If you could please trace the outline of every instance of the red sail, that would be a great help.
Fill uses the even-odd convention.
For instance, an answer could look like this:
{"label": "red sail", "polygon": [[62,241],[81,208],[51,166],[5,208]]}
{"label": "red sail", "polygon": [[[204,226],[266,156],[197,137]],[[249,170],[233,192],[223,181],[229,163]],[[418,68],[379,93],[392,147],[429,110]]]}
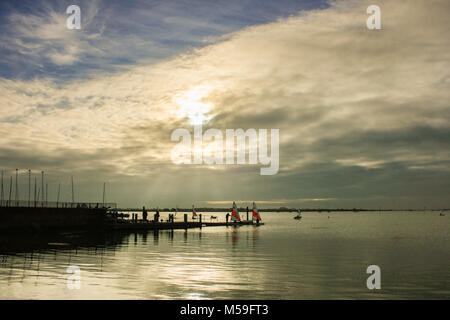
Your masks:
{"label": "red sail", "polygon": [[253,218],[258,220],[260,221],[262,220],[259,214],[256,209],[253,209]]}

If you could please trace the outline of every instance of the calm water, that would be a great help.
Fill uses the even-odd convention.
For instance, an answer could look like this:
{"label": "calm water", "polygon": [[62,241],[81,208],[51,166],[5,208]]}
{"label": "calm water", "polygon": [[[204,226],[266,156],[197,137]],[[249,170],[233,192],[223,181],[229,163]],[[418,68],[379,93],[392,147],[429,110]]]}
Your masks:
{"label": "calm water", "polygon": [[[401,299],[450,299],[450,214],[440,217],[438,212],[374,212],[370,213],[304,213],[302,221],[293,220],[294,214],[284,213],[262,213],[265,226],[217,227],[198,229],[106,235],[101,234],[94,237],[75,237],[69,235],[52,239],[35,238],[2,240],[0,250],[0,298],[5,299]],[[381,267],[381,290],[371,291],[366,288],[366,267],[373,264]],[[77,266],[81,269],[80,289],[69,290],[67,286],[68,266]],[[213,213],[223,220],[224,214]]]}

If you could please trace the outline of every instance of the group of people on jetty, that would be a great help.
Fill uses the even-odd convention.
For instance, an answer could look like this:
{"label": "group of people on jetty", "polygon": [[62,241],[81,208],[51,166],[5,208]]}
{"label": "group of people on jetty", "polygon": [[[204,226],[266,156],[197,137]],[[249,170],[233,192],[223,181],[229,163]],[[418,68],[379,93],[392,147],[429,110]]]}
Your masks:
{"label": "group of people on jetty", "polygon": [[[226,213],[226,222],[228,223],[230,217],[232,222],[237,223],[242,222],[238,209],[234,201],[231,209],[231,213]],[[252,216],[252,220],[258,224],[262,220],[258,210],[256,207],[255,202],[253,202]],[[148,212],[144,206],[142,210],[142,219],[144,222],[148,222]],[[158,208],[155,213],[153,218],[153,222],[160,222],[160,213]],[[197,219],[198,215],[195,209],[194,204],[192,207],[192,219]],[[174,222],[174,217],[175,219],[176,213],[169,214],[167,222]],[[132,219],[137,221],[137,214],[133,214]],[[210,220],[217,219],[217,216],[210,216]],[[248,219],[249,209],[247,205],[247,221]]]}
{"label": "group of people on jetty", "polygon": [[[148,213],[145,207],[144,205],[142,213],[142,217],[144,221],[148,221]],[[154,215],[154,220],[155,222],[159,222],[160,216],[159,210],[156,210],[156,213]],[[169,214],[169,222],[172,218],[173,220],[173,214]]]}

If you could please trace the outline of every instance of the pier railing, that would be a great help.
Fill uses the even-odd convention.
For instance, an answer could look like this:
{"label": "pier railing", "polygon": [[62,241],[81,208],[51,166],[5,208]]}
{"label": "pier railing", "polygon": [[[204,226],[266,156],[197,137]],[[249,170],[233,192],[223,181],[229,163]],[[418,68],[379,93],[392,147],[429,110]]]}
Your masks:
{"label": "pier railing", "polygon": [[62,202],[40,201],[16,200],[0,200],[0,207],[28,207],[51,208],[92,208],[90,209],[97,208],[110,208],[114,209],[118,207],[116,203],[104,203],[98,202],[100,203],[78,202]]}

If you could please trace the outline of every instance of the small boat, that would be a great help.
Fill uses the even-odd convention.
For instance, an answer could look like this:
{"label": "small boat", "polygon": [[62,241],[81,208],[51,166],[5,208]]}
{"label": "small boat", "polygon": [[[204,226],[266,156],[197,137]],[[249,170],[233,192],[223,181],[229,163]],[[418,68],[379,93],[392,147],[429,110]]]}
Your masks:
{"label": "small boat", "polygon": [[231,216],[231,220],[235,222],[241,222],[241,220],[238,210],[237,206],[233,200],[233,204]]}
{"label": "small boat", "polygon": [[255,221],[256,221],[256,224],[259,225],[261,220],[262,220],[261,216],[258,209],[257,210],[255,202],[253,202],[252,217],[252,222]]}
{"label": "small boat", "polygon": [[297,216],[294,217],[294,219],[299,220],[303,219],[302,218],[301,212],[299,209],[298,212]]}

